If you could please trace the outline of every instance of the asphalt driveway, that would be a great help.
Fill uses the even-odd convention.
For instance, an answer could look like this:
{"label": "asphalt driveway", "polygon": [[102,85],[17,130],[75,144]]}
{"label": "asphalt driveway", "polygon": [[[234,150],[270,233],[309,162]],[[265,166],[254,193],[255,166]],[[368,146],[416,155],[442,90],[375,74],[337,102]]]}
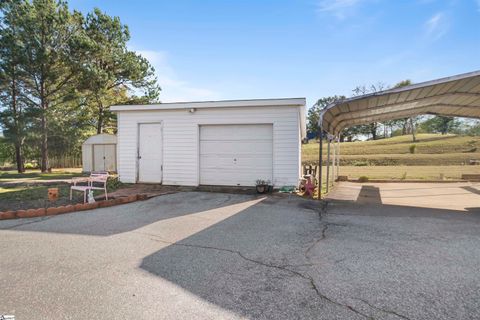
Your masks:
{"label": "asphalt driveway", "polygon": [[192,192],[167,195],[126,205],[52,217],[0,222],[0,314],[13,314],[20,319],[480,319],[480,217],[474,212],[366,204],[343,201],[332,201],[321,215],[318,204],[292,196],[273,196],[262,198],[246,195]]}

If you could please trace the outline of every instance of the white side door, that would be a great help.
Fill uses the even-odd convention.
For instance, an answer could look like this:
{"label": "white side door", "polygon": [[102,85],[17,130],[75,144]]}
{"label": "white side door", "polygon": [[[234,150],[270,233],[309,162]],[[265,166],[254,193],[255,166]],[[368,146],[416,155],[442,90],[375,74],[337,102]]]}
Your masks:
{"label": "white side door", "polygon": [[162,183],[162,178],[163,162],[162,164],[163,147],[162,128],[160,123],[147,123],[145,124],[139,124],[138,149],[138,182],[151,183]]}

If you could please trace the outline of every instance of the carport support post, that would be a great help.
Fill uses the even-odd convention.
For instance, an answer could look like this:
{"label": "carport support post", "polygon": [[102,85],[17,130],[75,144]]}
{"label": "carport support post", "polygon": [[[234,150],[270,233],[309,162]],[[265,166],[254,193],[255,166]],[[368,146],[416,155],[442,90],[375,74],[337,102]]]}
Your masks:
{"label": "carport support post", "polygon": [[337,153],[337,165],[336,163],[337,167],[337,180],[339,175],[340,158],[340,138],[341,137],[337,136],[337,150],[338,148]]}
{"label": "carport support post", "polygon": [[330,148],[331,140],[329,135],[327,135],[327,164],[326,181],[326,190],[327,194],[329,192],[330,178]]}
{"label": "carport support post", "polygon": [[323,156],[323,130],[322,126],[319,126],[319,175],[318,182],[319,180],[318,188],[318,192],[317,199],[321,199],[322,183],[322,176]]}
{"label": "carport support post", "polygon": [[332,138],[333,144],[333,152],[332,169],[332,187],[335,183],[336,179],[336,150],[337,152],[336,145],[336,138],[334,137]]}

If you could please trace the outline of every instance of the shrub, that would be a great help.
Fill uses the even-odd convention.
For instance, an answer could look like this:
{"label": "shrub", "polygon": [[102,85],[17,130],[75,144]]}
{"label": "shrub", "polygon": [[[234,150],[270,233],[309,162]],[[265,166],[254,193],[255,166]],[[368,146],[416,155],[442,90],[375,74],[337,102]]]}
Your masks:
{"label": "shrub", "polygon": [[409,150],[411,154],[414,154],[416,152],[416,148],[417,148],[416,144],[413,144],[409,146]]}
{"label": "shrub", "polygon": [[121,187],[122,185],[122,184],[118,178],[117,176],[113,177],[109,177],[107,181],[107,190],[112,191],[113,191]]}
{"label": "shrub", "polygon": [[26,162],[28,163],[25,163],[24,168],[27,169],[36,169],[38,168],[36,164],[30,162]]}
{"label": "shrub", "polygon": [[402,180],[406,180],[407,176],[407,172],[404,172],[401,177]]}
{"label": "shrub", "polygon": [[369,162],[365,160],[359,160],[357,161],[353,161],[352,164],[354,166],[369,166]]}
{"label": "shrub", "polygon": [[270,185],[270,181],[269,180],[257,179],[255,183],[257,186],[266,185]]}
{"label": "shrub", "polygon": [[358,179],[358,181],[363,183],[364,182],[368,182],[369,180],[370,179],[366,176],[360,176]]}

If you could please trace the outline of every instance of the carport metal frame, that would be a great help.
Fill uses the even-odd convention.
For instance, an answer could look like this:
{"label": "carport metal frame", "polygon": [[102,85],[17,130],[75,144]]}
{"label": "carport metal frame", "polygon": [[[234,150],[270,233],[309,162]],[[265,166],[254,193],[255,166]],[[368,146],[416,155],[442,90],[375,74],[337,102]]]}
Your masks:
{"label": "carport metal frame", "polygon": [[[473,118],[480,118],[480,71],[472,72],[425,82],[377,92],[356,97],[334,101],[320,111],[318,126],[319,134],[319,182],[318,199],[322,198],[321,194],[323,182],[322,169],[324,163],[323,156],[323,141],[327,138],[327,163],[326,192],[330,187],[330,183],[336,181],[339,174],[340,152],[340,136],[343,129],[351,126],[411,117],[424,114]],[[332,181],[330,181],[330,156],[331,150],[330,146],[332,141],[334,142],[333,153]]]}

